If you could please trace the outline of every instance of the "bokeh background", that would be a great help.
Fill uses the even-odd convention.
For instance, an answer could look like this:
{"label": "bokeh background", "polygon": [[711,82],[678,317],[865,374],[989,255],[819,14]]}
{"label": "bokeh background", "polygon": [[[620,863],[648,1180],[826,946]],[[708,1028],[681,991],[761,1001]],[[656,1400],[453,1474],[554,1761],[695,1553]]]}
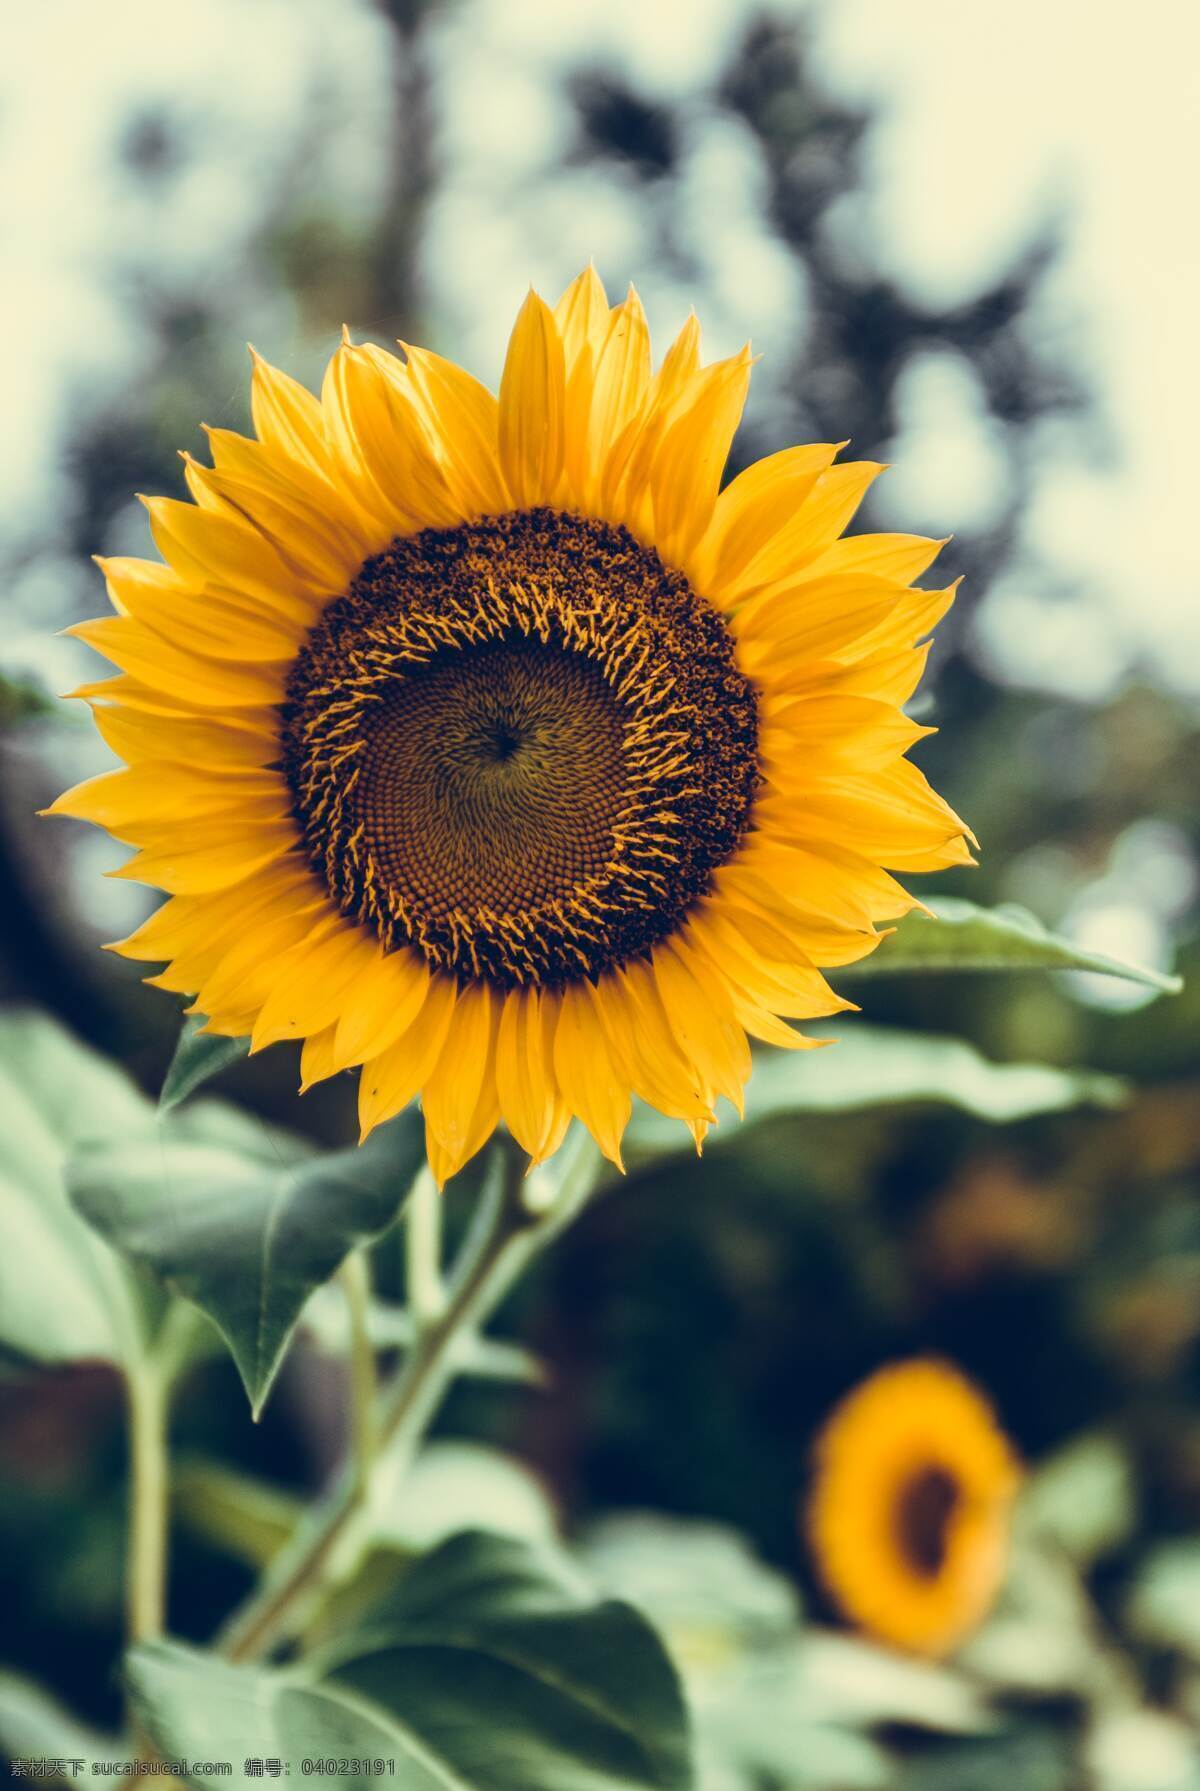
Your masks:
{"label": "bokeh background", "polygon": [[[951,1357],[986,1388],[1026,1461],[1055,1463],[1068,1510],[1093,1512],[1073,1555],[1088,1597],[1089,1671],[1117,1671],[1143,1726],[1097,1742],[1094,1697],[1054,1655],[1055,1618],[1040,1632],[1048,1663],[1008,1686],[1002,1730],[981,1740],[925,1683],[893,1683],[873,1656],[827,1666],[857,1715],[857,1751],[722,1768],[714,1786],[1105,1787],[1173,1791],[1189,1785],[1200,1709],[1200,967],[1196,915],[1200,786],[1200,583],[1193,514],[1200,253],[1193,225],[1200,15],[1169,0],[1145,0],[1133,22],[1071,0],[847,0],[768,6],[724,0],[209,0],[182,9],[143,0],[47,0],[8,19],[0,92],[0,307],[6,326],[0,517],[0,998],[38,1005],[155,1088],[179,1025],[176,1005],[98,947],[142,918],[149,893],[102,876],[124,853],[90,828],[33,817],[59,789],[109,762],[82,709],[55,700],[99,665],[58,630],[104,606],[91,554],[150,551],[137,491],[182,494],[178,449],[203,450],[198,424],[248,427],[247,343],[314,384],[345,320],[359,338],[420,340],[496,382],[509,326],[529,281],[552,299],[591,256],[614,297],[635,280],[661,347],[694,303],[712,356],[750,340],[762,356],[732,468],[798,440],[852,438],[855,454],[892,461],[859,523],[955,537],[942,562],[967,582],[931,660],[922,766],[981,837],[982,864],[937,886],[988,904],[1014,899],[1078,942],[1191,976],[1173,1000],[1096,977],[877,978],[860,993],[872,1022],[965,1036],[991,1058],[1086,1066],[1130,1079],[1127,1103],[996,1127],[939,1105],[776,1122],[698,1165],[642,1178],[591,1212],[509,1321],[553,1368],[548,1391],[470,1386],[449,1405],[443,1435],[488,1440],[526,1463],[597,1560],[679,1560],[679,1583],[714,1587],[706,1636],[803,1607],[823,1635],[830,1622],[795,1525],[813,1430],[842,1392],[885,1359],[927,1349]],[[119,1387],[104,1369],[0,1378],[0,1657],[44,1678],[98,1722],[115,1713],[124,1460]],[[258,1429],[249,1426],[230,1366],[216,1360],[195,1379],[178,1415],[178,1450],[301,1491],[317,1483],[341,1447],[338,1371],[316,1351],[298,1350]],[[249,1572],[209,1513],[181,1510],[171,1616],[182,1634],[205,1635]],[[297,1105],[293,1056],[281,1047],[233,1073],[225,1089],[263,1118],[332,1142],[349,1136],[350,1089],[327,1085]]]}

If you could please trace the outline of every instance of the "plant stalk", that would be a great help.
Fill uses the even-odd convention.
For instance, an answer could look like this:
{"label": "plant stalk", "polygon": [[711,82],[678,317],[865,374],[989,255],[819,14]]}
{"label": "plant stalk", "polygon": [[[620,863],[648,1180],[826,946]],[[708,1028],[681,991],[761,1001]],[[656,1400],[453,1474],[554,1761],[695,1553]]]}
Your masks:
{"label": "plant stalk", "polygon": [[405,1237],[406,1304],[415,1332],[419,1335],[442,1315],[446,1304],[446,1294],[442,1279],[442,1198],[427,1164],[418,1174],[404,1215]]}
{"label": "plant stalk", "polygon": [[[482,1327],[524,1269],[581,1210],[595,1185],[598,1158],[590,1140],[583,1137],[568,1142],[569,1156],[552,1202],[530,1198],[517,1147],[507,1140],[502,1172],[488,1181],[446,1292],[443,1309],[418,1334],[403,1366],[377,1402],[377,1446],[388,1453],[391,1468],[414,1457],[455,1373],[455,1343],[464,1332]],[[367,1502],[368,1492],[351,1460],[323,1500],[308,1515],[269,1566],[258,1589],[225,1626],[217,1644],[227,1657],[240,1662],[261,1658],[295,1635],[313,1601],[319,1598],[328,1562]]]}
{"label": "plant stalk", "polygon": [[377,1449],[376,1405],[377,1393],[376,1361],[369,1330],[371,1287],[370,1262],[365,1250],[357,1249],[347,1257],[340,1271],[349,1322],[349,1400],[351,1458],[360,1494],[366,1497]]}
{"label": "plant stalk", "polygon": [[127,1639],[132,1643],[157,1637],[163,1632],[165,1616],[169,1484],[167,1453],[168,1382],[152,1361],[131,1371],[126,1381],[129,1419],[130,1502],[126,1574]]}

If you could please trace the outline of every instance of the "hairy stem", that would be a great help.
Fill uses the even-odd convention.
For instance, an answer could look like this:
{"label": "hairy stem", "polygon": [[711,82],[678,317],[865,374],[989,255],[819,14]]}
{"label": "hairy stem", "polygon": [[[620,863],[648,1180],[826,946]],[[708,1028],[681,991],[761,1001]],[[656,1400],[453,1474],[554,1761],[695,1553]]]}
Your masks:
{"label": "hairy stem", "polygon": [[[449,1284],[442,1310],[419,1330],[405,1363],[378,1400],[378,1445],[387,1448],[390,1468],[414,1457],[455,1373],[455,1345],[462,1335],[485,1324],[524,1269],[585,1205],[594,1185],[598,1159],[589,1139],[571,1140],[549,1196],[549,1180],[524,1182],[517,1148],[508,1143],[501,1173],[489,1179]],[[351,1462],[271,1563],[259,1588],[226,1625],[218,1644],[233,1660],[259,1659],[293,1636],[321,1594],[328,1564],[364,1507],[368,1493]]]}

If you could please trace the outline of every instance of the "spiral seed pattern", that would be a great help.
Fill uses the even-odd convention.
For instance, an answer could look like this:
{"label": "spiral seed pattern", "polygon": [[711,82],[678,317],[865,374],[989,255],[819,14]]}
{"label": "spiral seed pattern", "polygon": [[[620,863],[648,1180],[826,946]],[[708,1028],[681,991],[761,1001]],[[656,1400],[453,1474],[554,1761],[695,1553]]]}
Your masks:
{"label": "spiral seed pattern", "polygon": [[297,658],[283,711],[284,764],[311,859],[341,909],[374,928],[389,948],[408,942],[439,970],[504,986],[564,984],[617,965],[668,937],[745,835],[758,783],[756,692],[734,663],[732,641],[718,613],[622,527],[537,508],[398,539],[366,563],[345,596],[332,602]]}

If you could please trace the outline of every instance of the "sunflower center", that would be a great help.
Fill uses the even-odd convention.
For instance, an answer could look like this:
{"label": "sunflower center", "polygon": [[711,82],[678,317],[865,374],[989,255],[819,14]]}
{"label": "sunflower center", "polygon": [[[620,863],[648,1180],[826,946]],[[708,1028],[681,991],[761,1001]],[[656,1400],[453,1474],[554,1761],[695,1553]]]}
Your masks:
{"label": "sunflower center", "polygon": [[508,987],[594,978],[670,935],[749,825],[758,780],[756,696],[734,662],[731,637],[717,612],[622,527],[540,508],[398,539],[365,564],[347,594],[330,605],[296,660],[284,707],[284,763],[309,852],[339,906],[374,928],[387,946],[413,945],[439,970]]}
{"label": "sunflower center", "polygon": [[940,1467],[927,1467],[912,1477],[902,1488],[896,1505],[895,1520],[897,1539],[905,1558],[918,1575],[932,1579],[940,1572],[946,1559],[950,1521],[960,1501],[961,1493],[958,1482],[952,1474]]}

